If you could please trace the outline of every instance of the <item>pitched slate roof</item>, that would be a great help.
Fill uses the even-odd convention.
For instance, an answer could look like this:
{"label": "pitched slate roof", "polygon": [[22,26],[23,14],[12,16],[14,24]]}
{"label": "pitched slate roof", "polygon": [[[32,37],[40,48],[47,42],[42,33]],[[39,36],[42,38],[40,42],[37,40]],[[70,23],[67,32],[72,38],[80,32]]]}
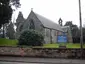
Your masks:
{"label": "pitched slate roof", "polygon": [[63,31],[60,25],[59,25],[48,19],[32,11],[37,17],[43,25],[43,26],[48,28],[57,30],[62,31]]}
{"label": "pitched slate roof", "polygon": [[62,26],[63,31],[68,33],[70,37],[71,36],[72,37],[70,26]]}
{"label": "pitched slate roof", "polygon": [[68,26],[63,26],[61,27],[65,33],[66,32],[69,31],[67,30],[71,28]]}

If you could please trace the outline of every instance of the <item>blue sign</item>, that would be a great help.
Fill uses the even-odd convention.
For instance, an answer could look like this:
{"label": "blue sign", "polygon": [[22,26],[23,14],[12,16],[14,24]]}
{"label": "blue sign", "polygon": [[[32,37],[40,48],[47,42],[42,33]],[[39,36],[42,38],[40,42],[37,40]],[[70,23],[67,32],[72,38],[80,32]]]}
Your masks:
{"label": "blue sign", "polygon": [[67,36],[63,35],[59,35],[57,38],[57,42],[62,43],[66,43],[67,41]]}

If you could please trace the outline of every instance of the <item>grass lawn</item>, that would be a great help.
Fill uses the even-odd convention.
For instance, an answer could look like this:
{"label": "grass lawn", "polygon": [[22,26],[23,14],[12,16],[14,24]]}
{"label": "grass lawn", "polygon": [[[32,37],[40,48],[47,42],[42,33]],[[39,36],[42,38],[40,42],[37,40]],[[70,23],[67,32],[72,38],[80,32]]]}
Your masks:
{"label": "grass lawn", "polygon": [[[59,44],[60,43],[57,43],[53,44],[45,44],[42,46],[36,46],[33,48],[59,48],[60,45],[65,45],[67,49],[68,48],[80,48],[80,44],[78,43],[75,44],[71,43],[65,43],[67,44],[63,43]],[[0,38],[0,46],[17,46],[18,40],[9,40],[11,39]],[[83,48],[85,48],[85,44],[83,44]],[[29,47],[31,46],[27,46],[25,47]]]}
{"label": "grass lawn", "polygon": [[[62,44],[64,43],[60,44],[56,43],[57,44],[44,44],[43,47],[46,48],[59,48],[60,45],[65,45],[67,49],[68,48],[80,48],[80,44],[79,43],[73,44],[74,43],[70,43]],[[85,44],[84,43],[83,48],[85,48]]]}
{"label": "grass lawn", "polygon": [[46,48],[59,48],[59,44],[44,44],[43,47]]}
{"label": "grass lawn", "polygon": [[0,38],[0,46],[16,46],[18,42],[17,40],[13,40],[2,38]]}

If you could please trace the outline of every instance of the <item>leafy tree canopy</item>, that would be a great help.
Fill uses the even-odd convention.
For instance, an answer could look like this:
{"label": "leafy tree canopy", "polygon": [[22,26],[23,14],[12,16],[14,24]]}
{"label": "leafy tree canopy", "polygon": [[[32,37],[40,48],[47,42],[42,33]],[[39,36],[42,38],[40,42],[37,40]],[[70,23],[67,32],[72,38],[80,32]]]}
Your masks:
{"label": "leafy tree canopy", "polygon": [[7,33],[6,34],[8,38],[9,36],[9,39],[15,39],[15,32],[13,23],[11,22],[7,27]]}
{"label": "leafy tree canopy", "polygon": [[11,6],[15,6],[17,9],[20,5],[19,0],[0,0],[0,28],[3,24],[7,23],[11,20],[12,12],[13,11],[11,7]]}
{"label": "leafy tree canopy", "polygon": [[76,26],[78,25],[75,25],[71,22],[73,21],[69,21],[65,23],[65,26],[70,26],[71,31],[72,35],[73,42],[76,43],[81,42],[79,41],[80,39],[80,31],[78,27]]}

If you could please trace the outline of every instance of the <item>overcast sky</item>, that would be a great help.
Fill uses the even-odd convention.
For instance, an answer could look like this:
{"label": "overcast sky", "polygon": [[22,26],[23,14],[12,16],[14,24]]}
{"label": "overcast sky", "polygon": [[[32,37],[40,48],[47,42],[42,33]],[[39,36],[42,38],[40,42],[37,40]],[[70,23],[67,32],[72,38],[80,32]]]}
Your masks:
{"label": "overcast sky", "polygon": [[[24,18],[27,18],[31,10],[32,7],[33,9],[33,11],[51,20],[54,22],[58,23],[59,18],[62,18],[63,22],[64,25],[66,21],[72,21],[74,25],[75,24],[79,25],[79,6],[78,8],[79,5],[78,0],[20,0],[21,6],[22,7],[18,10],[22,11]],[[85,0],[81,0],[82,14],[82,21],[84,25],[85,19]],[[17,11],[16,14],[17,16]]]}

